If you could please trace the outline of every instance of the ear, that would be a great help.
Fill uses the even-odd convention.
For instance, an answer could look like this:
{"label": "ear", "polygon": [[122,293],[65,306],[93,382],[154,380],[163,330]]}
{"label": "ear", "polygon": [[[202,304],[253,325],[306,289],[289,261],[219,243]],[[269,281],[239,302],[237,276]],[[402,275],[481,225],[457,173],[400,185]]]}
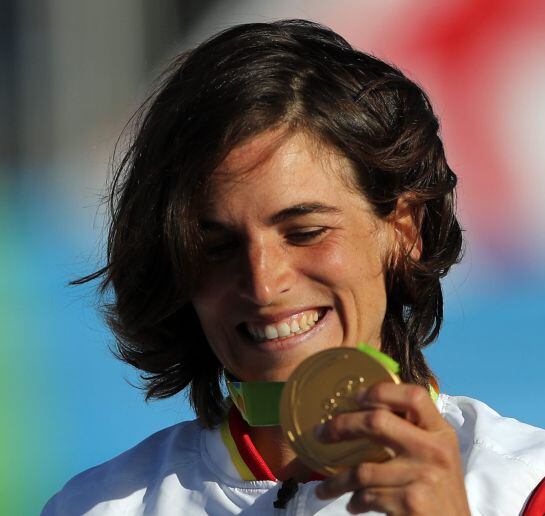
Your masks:
{"label": "ear", "polygon": [[419,261],[422,254],[423,247],[421,233],[421,226],[423,215],[422,207],[410,202],[410,198],[403,194],[397,201],[395,210],[387,217],[387,221],[392,229],[393,237],[392,259],[394,263],[402,262],[409,257],[414,261]]}

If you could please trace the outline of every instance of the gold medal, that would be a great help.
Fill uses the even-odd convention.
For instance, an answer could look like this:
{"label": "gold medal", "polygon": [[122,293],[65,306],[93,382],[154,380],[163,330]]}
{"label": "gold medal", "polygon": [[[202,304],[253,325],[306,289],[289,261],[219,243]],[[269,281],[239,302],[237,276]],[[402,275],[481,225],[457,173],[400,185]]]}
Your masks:
{"label": "gold medal", "polygon": [[[342,412],[357,411],[359,407],[355,399],[358,392],[363,388],[367,388],[379,381],[401,383],[398,377],[384,362],[367,353],[354,348],[341,347],[322,351],[306,359],[294,370],[283,389],[280,404],[280,422],[285,435],[300,459],[313,470],[330,476],[362,462],[382,462],[391,458],[393,451],[366,438],[336,443],[321,443],[314,436],[315,427]],[[372,350],[374,355],[381,355],[376,350]]]}

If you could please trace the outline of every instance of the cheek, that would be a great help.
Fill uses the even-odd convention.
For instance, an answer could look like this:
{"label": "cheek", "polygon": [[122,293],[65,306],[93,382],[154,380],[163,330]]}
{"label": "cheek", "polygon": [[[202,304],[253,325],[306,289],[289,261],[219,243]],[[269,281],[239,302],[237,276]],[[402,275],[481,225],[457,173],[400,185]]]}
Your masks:
{"label": "cheek", "polygon": [[210,347],[220,362],[225,365],[227,361],[226,351],[219,343],[226,341],[223,337],[224,331],[221,324],[222,304],[218,301],[218,297],[213,295],[212,290],[207,290],[201,289],[194,297],[192,302],[200,322],[202,329]]}
{"label": "cheek", "polygon": [[192,300],[192,302],[206,337],[212,347],[220,329],[221,314],[224,313],[224,302],[221,295],[218,295],[218,291],[214,286],[213,282],[207,281],[206,284],[201,284]]}
{"label": "cheek", "polygon": [[209,267],[203,272],[193,299],[193,303],[200,317],[206,315],[211,315],[215,313],[226,303],[226,299],[228,292],[230,292],[231,286],[227,278],[232,277],[232,274],[227,273],[219,267]]}
{"label": "cheek", "polygon": [[211,312],[214,312],[215,299],[212,294],[212,290],[209,282],[201,282],[198,287],[196,292],[192,300],[193,305],[202,324],[204,325]]}
{"label": "cheek", "polygon": [[325,242],[320,246],[315,248],[310,248],[305,258],[305,269],[306,275],[320,280],[328,285],[342,287],[353,287],[362,282],[368,284],[381,279],[383,274],[383,268],[380,254],[374,242],[367,245],[358,245],[346,241],[340,242],[331,241]]}

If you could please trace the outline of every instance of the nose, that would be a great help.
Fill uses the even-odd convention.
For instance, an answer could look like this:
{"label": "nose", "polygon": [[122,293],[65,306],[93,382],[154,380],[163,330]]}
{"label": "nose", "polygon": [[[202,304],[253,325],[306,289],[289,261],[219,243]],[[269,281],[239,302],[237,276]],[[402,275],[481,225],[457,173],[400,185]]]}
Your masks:
{"label": "nose", "polygon": [[246,260],[242,260],[239,285],[241,296],[259,306],[267,306],[275,303],[281,295],[289,291],[294,283],[296,274],[290,263],[289,255],[283,247],[277,243],[262,241],[258,242],[248,243],[246,253]]}

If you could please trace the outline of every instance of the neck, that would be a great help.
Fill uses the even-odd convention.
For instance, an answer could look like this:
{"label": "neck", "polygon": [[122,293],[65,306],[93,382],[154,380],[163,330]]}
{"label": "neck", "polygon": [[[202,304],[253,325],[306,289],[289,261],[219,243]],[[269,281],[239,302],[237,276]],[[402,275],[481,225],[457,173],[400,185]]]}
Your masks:
{"label": "neck", "polygon": [[283,435],[280,426],[269,426],[267,427],[249,427],[249,435],[254,445],[263,458],[269,468],[276,478],[282,481],[293,478],[299,482],[306,482],[310,476],[311,470],[298,460],[295,453]]}

